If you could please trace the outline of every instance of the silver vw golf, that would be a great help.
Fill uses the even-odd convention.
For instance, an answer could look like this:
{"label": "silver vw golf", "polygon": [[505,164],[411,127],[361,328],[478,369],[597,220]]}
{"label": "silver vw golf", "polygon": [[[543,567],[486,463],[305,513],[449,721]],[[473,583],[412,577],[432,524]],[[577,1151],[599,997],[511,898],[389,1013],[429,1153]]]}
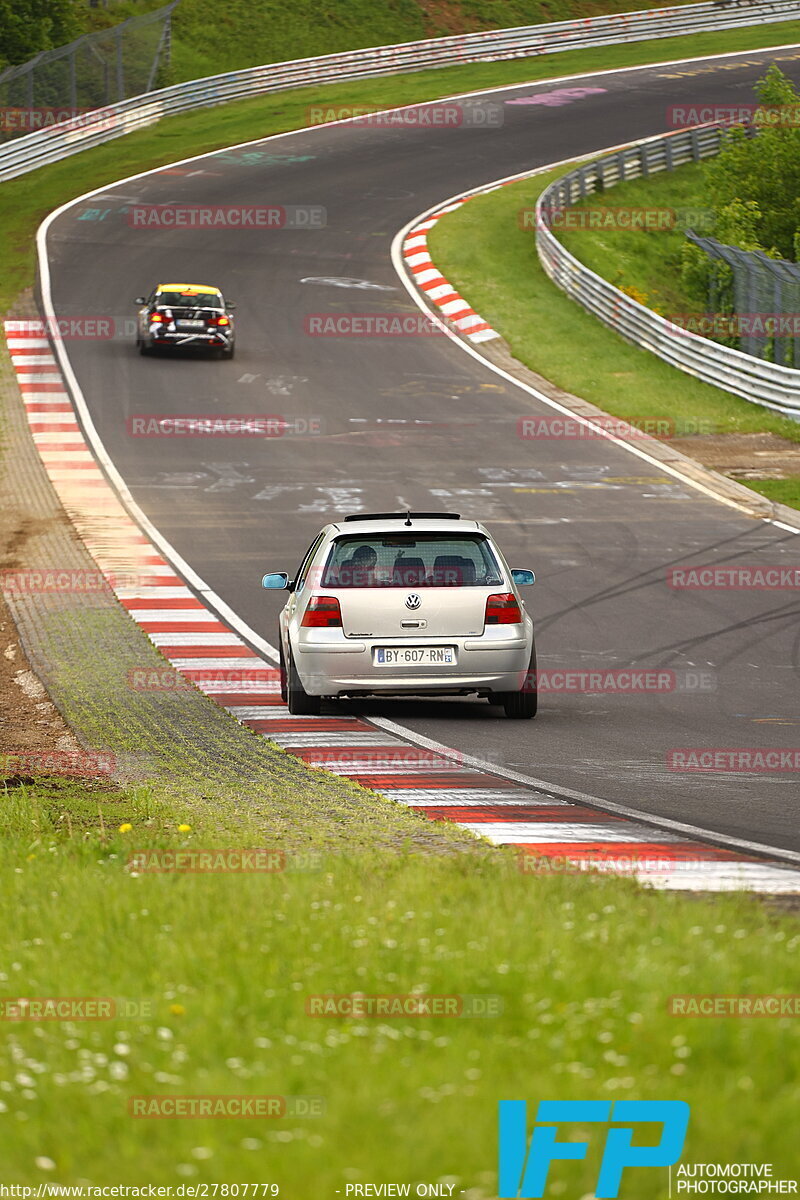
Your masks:
{"label": "silver vw golf", "polygon": [[537,709],[534,625],[520,598],[519,586],[535,582],[532,570],[510,570],[486,528],[457,514],[408,512],[349,516],[324,528],[312,543],[293,578],[283,572],[264,575],[261,586],[290,592],[280,618],[281,692],[292,714],[318,714],[322,699],[371,695],[401,696],[478,694],[503,707],[508,718],[532,718]]}

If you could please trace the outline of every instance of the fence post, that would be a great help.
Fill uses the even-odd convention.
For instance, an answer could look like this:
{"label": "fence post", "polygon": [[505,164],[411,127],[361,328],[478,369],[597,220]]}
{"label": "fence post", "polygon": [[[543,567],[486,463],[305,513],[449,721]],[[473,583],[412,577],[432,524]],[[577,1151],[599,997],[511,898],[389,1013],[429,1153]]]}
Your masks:
{"label": "fence post", "polygon": [[640,163],[640,171],[642,178],[649,178],[649,160],[648,156],[649,148],[649,143],[644,143],[639,147]]}
{"label": "fence post", "polygon": [[70,107],[77,110],[77,83],[76,60],[76,52],[74,49],[69,58],[69,75],[70,97]]}
{"label": "fence post", "polygon": [[119,102],[125,99],[125,90],[124,77],[122,35],[121,30],[118,28],[115,35],[116,49],[116,76],[117,98]]}

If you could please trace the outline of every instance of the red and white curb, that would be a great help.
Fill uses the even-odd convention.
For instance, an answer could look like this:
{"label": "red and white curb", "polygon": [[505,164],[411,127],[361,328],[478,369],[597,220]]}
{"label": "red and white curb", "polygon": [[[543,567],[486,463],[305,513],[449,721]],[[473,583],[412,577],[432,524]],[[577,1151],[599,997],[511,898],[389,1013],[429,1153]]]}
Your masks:
{"label": "red and white curb", "polygon": [[558,873],[587,870],[621,873],[661,889],[715,891],[746,889],[767,893],[800,893],[800,869],[651,829],[646,824],[570,802],[536,788],[508,782],[488,769],[410,744],[359,717],[293,717],[280,699],[278,673],[198,599],[129,515],[98,466],[83,435],[41,322],[5,321],[5,331],[34,442],[61,503],[118,600],[175,669],[238,720],[310,765],[345,776],[402,804],[432,820],[450,820],[496,844],[517,847],[522,871]]}
{"label": "red and white curb", "polygon": [[441,274],[432,261],[427,244],[427,236],[431,228],[445,215],[456,210],[467,202],[466,198],[457,200],[430,216],[410,230],[403,242],[403,255],[406,266],[415,284],[440,311],[447,321],[474,344],[490,340],[500,336],[463,298]]}

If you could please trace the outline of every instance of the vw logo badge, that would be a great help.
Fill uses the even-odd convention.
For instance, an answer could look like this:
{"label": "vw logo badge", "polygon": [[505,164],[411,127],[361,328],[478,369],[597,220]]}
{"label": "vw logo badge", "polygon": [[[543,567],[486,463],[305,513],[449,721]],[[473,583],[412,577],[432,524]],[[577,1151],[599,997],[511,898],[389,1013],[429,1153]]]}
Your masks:
{"label": "vw logo badge", "polygon": [[406,606],[409,610],[416,610],[420,607],[421,599],[419,595],[415,593],[411,593],[407,597],[405,602]]}

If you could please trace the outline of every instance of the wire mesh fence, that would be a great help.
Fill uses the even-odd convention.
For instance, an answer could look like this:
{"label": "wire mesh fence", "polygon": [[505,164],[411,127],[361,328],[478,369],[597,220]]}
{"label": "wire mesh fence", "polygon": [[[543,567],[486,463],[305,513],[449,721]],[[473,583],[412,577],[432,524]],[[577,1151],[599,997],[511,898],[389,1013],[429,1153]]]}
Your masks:
{"label": "wire mesh fence", "polygon": [[686,237],[710,257],[708,311],[718,317],[716,339],[757,358],[796,369],[800,368],[800,265],[783,260],[770,258],[761,251],[747,251],[688,231]]}
{"label": "wire mesh fence", "polygon": [[26,63],[8,68],[0,73],[0,141],[68,122],[79,122],[82,114],[164,86],[170,57],[171,17],[179,0],[172,0],[169,4],[154,11],[137,15],[111,28],[82,36],[66,46],[42,52]]}

